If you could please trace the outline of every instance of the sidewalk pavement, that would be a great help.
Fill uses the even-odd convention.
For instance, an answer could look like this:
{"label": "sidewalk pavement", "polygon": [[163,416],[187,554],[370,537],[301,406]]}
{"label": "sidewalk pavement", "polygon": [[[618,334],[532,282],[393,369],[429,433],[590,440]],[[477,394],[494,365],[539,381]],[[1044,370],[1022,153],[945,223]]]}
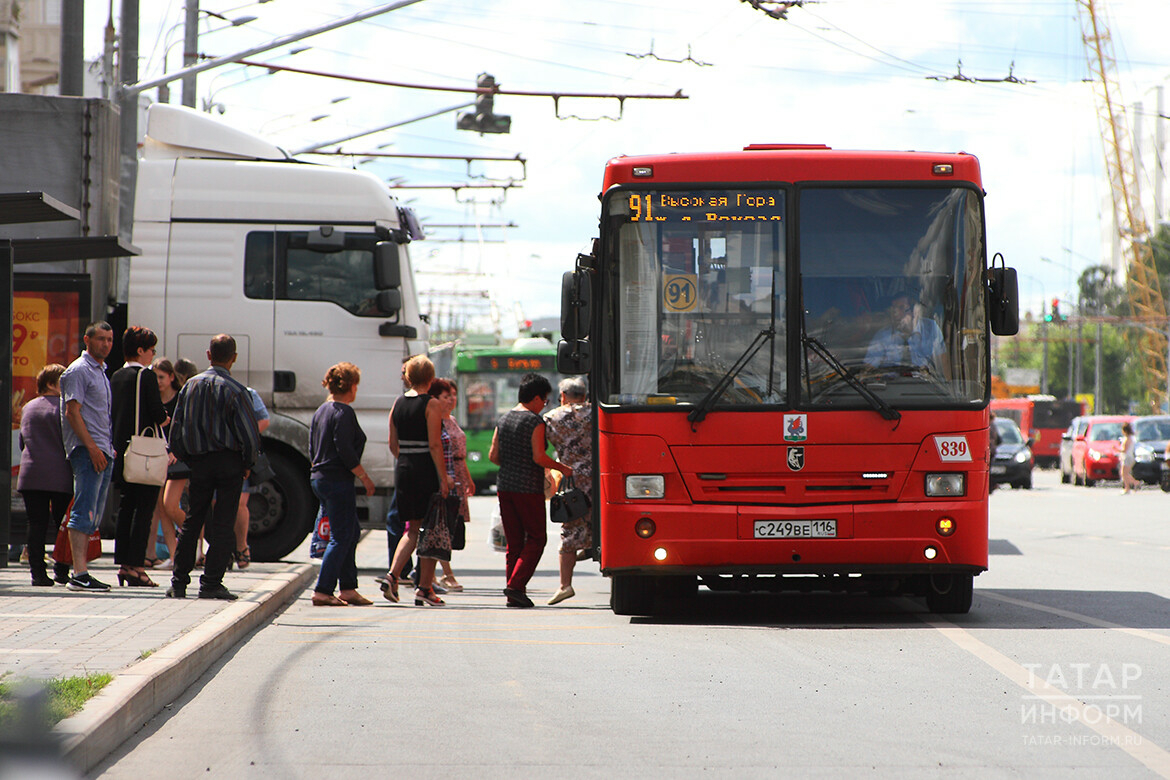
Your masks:
{"label": "sidewalk pavement", "polygon": [[[176,698],[226,651],[315,581],[317,566],[307,563],[253,563],[246,571],[230,570],[223,583],[240,597],[234,602],[196,599],[199,571],[195,571],[188,599],[164,599],[170,575],[169,571],[147,570],[159,588],[118,587],[111,541],[105,541],[102,557],[89,565],[96,579],[112,585],[111,592],[94,594],[69,591],[64,585],[32,587],[28,565],[14,564],[0,571],[0,677],[42,680],[104,672],[114,674],[114,680],[78,714],[58,724],[54,732],[65,758],[81,772],[86,772]],[[294,554],[292,561],[308,561],[307,554]]]}

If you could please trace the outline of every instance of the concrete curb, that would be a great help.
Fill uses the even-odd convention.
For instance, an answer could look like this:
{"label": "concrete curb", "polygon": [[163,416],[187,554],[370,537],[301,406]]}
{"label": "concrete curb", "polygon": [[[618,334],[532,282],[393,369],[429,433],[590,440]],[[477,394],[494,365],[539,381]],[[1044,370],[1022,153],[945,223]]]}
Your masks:
{"label": "concrete curb", "polygon": [[302,591],[317,576],[317,566],[310,564],[296,564],[293,570],[271,575],[232,603],[145,659],[116,674],[114,680],[78,714],[59,723],[53,732],[60,741],[63,758],[85,774],[142,727],[166,705],[173,702],[223,654]]}

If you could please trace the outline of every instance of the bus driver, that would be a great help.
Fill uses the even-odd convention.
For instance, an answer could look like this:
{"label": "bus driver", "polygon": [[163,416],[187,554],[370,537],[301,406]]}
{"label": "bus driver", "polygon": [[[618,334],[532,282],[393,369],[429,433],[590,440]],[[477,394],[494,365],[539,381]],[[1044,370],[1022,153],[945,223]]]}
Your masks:
{"label": "bus driver", "polygon": [[878,331],[870,344],[865,360],[866,364],[871,367],[909,366],[930,368],[945,372],[942,334],[936,322],[931,318],[918,315],[909,295],[905,293],[898,293],[891,300],[888,309],[891,325]]}

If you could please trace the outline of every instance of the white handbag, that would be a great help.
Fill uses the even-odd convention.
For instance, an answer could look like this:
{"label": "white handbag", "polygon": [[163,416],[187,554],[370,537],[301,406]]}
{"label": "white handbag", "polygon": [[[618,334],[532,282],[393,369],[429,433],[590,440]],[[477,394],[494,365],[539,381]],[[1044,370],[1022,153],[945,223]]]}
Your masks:
{"label": "white handbag", "polygon": [[[169,462],[167,441],[158,426],[152,426],[140,434],[132,434],[123,458],[123,479],[127,482],[138,484],[161,486],[166,482]],[[140,369],[137,379],[135,399],[135,431],[139,431],[140,399],[143,373],[154,373],[146,369]]]}

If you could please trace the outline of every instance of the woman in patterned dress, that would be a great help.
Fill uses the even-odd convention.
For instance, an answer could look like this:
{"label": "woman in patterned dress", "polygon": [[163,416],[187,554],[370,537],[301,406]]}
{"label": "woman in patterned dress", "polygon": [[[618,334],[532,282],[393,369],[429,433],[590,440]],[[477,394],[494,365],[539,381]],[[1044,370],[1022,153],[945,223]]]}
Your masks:
{"label": "woman in patterned dress", "polygon": [[[468,497],[474,495],[475,487],[466,462],[467,452],[466,435],[452,416],[457,404],[457,389],[453,380],[442,378],[434,380],[429,393],[439,399],[445,414],[442,421],[444,452],[449,477],[453,480],[455,487],[455,494],[460,497],[460,523],[466,523],[470,519]],[[457,581],[449,561],[439,560],[445,574],[438,583],[451,592],[462,592],[463,586]]]}
{"label": "woman in patterned dress", "polygon": [[[559,385],[560,406],[547,414],[545,420],[548,441],[556,448],[558,460],[572,466],[574,484],[588,495],[592,496],[592,462],[591,429],[593,406],[588,402],[585,382],[579,376],[563,379]],[[562,524],[559,553],[560,587],[547,604],[554,605],[575,595],[572,585],[572,574],[579,555],[592,550],[591,515]]]}

